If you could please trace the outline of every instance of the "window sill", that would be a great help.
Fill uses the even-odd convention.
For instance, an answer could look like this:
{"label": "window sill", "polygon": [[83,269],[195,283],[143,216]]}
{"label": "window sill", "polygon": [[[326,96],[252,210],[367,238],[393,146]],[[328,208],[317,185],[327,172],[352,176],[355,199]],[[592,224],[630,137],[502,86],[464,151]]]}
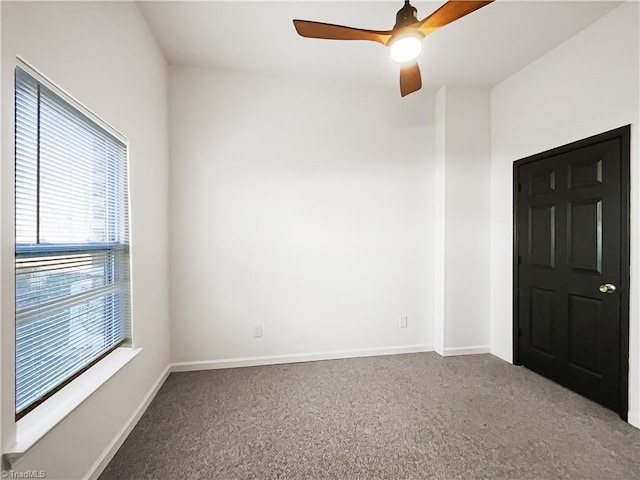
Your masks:
{"label": "window sill", "polygon": [[16,422],[16,444],[4,453],[15,458],[24,454],[59,423],[142,351],[142,348],[128,348],[122,347],[117,349],[66,386],[42,404]]}

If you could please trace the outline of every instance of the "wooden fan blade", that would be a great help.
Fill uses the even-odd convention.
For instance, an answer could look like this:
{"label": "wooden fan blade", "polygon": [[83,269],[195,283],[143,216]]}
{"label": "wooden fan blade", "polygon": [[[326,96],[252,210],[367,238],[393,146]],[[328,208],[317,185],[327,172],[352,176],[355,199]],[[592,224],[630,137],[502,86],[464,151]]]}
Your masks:
{"label": "wooden fan blade", "polygon": [[418,23],[417,27],[426,35],[430,34],[435,30],[448,24],[470,13],[491,3],[493,0],[480,1],[458,0],[450,0],[433,13]]}
{"label": "wooden fan blade", "polygon": [[294,25],[298,34],[303,37],[323,39],[342,40],[364,40],[377,42],[386,46],[391,38],[393,31],[380,31],[359,29],[350,27],[311,21],[301,20],[293,20]]}
{"label": "wooden fan blade", "polygon": [[402,67],[400,71],[400,82],[401,96],[403,97],[420,89],[422,85],[420,69],[417,63]]}

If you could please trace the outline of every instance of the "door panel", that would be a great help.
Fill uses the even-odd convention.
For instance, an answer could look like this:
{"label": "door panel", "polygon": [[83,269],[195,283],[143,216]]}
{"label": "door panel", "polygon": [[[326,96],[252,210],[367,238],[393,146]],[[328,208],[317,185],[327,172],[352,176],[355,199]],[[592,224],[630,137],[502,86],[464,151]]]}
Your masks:
{"label": "door panel", "polygon": [[552,291],[539,288],[530,288],[530,313],[531,317],[530,326],[530,344],[531,348],[536,349],[547,355],[553,356],[552,350],[553,326],[553,318],[552,320],[554,299],[555,293]]}
{"label": "door panel", "polygon": [[567,211],[569,226],[569,268],[574,273],[592,273],[598,275],[602,274],[602,199],[598,198],[568,202]]}
{"label": "door panel", "polygon": [[[616,411],[626,410],[626,385],[628,345],[628,270],[623,261],[628,258],[627,209],[628,195],[624,178],[628,171],[628,146],[624,146],[623,135],[607,133],[517,162],[515,168],[518,189],[516,195],[516,249],[514,313],[518,332],[514,342],[517,362]],[[604,284],[614,284],[618,289],[611,293],[602,293],[599,288]]]}
{"label": "door panel", "polygon": [[568,166],[568,188],[571,189],[600,184],[602,183],[602,160],[600,159],[595,160],[592,158],[586,161],[573,163]]}
{"label": "door panel", "polygon": [[603,326],[602,311],[602,301],[598,299],[584,297],[571,294],[569,298],[568,323],[569,323],[569,352],[568,359],[571,365],[582,369],[597,376],[601,376],[598,365],[598,357],[599,329]]}
{"label": "door panel", "polygon": [[529,210],[529,228],[530,236],[529,245],[532,265],[539,267],[553,269],[555,265],[555,205],[542,205],[540,206],[531,206]]}

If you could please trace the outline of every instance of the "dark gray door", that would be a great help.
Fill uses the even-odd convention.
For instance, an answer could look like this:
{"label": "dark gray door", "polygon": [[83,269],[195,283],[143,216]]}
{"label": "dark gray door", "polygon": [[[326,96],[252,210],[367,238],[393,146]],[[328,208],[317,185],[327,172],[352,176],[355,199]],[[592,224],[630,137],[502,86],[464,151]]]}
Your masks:
{"label": "dark gray door", "polygon": [[628,206],[629,128],[625,127],[516,162],[517,193],[516,204],[516,303],[515,307],[517,332],[515,349],[519,363],[581,394],[626,416],[628,337]]}

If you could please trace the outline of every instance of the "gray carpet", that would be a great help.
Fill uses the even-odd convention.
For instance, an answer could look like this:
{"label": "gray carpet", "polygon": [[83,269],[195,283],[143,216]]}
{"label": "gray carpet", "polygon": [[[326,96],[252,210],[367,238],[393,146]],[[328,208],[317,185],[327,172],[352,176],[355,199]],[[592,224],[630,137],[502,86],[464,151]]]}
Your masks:
{"label": "gray carpet", "polygon": [[433,353],[426,353],[171,374],[141,420],[101,476],[101,480],[120,479],[455,479],[640,479],[640,431],[621,421],[616,414],[523,368],[510,365],[490,355],[442,358]]}

